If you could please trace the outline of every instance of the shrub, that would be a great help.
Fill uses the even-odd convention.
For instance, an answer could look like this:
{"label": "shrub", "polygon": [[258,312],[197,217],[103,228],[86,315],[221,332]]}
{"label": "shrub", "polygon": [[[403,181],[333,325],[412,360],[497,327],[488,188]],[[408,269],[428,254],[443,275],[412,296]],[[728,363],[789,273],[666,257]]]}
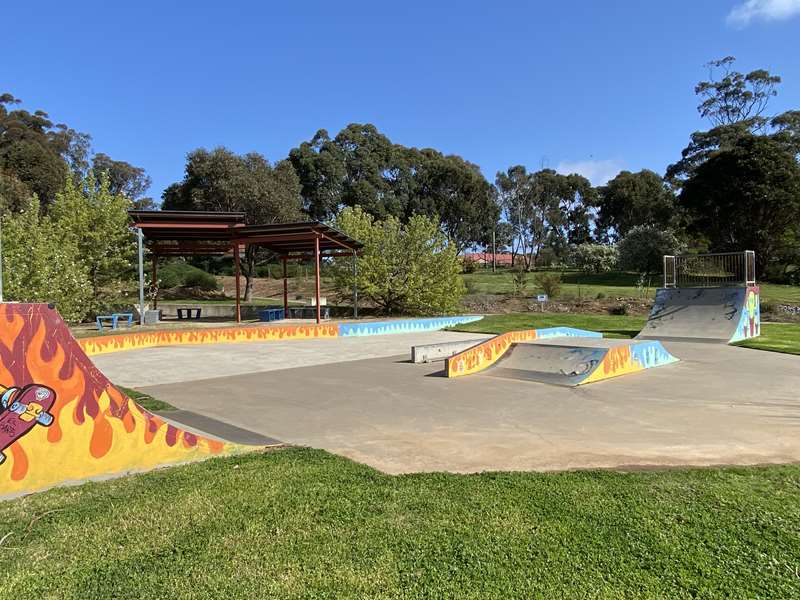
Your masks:
{"label": "shrub", "polygon": [[561,274],[554,272],[540,272],[535,275],[534,280],[537,286],[542,289],[547,296],[551,299],[555,299],[560,294],[562,282]]}
{"label": "shrub", "polygon": [[612,271],[616,267],[618,260],[618,251],[616,246],[612,245],[585,243],[577,246],[573,248],[570,258],[571,264],[578,269],[584,272],[591,273],[603,273]]}
{"label": "shrub", "polygon": [[215,277],[198,268],[183,262],[173,262],[165,265],[160,268],[158,273],[159,285],[160,289],[167,289],[177,287],[196,287],[206,291],[211,291],[219,289],[219,285]]}
{"label": "shrub", "polygon": [[624,316],[628,315],[629,310],[627,304],[622,303],[611,307],[608,310],[611,315],[620,316]]}
{"label": "shrub", "polygon": [[513,295],[519,297],[524,296],[528,285],[528,274],[522,266],[518,266],[512,272]]}
{"label": "shrub", "polygon": [[632,271],[644,274],[655,274],[663,271],[663,255],[679,254],[683,249],[682,245],[671,231],[653,226],[636,226],[618,243],[619,266],[624,270]]}
{"label": "shrub", "polygon": [[[335,221],[335,227],[363,243],[364,247],[358,261],[357,285],[360,295],[370,300],[384,313],[401,313],[430,315],[456,312],[460,307],[460,302],[465,292],[465,285],[461,276],[462,264],[456,248],[442,232],[437,221],[421,215],[413,215],[405,225],[392,216],[383,221],[378,220],[358,207],[341,210]],[[353,286],[352,260],[348,258],[334,259],[332,269],[337,292],[348,296]]]}
{"label": "shrub", "polygon": [[477,269],[477,265],[478,265],[477,261],[471,258],[463,258],[463,273],[474,273]]}

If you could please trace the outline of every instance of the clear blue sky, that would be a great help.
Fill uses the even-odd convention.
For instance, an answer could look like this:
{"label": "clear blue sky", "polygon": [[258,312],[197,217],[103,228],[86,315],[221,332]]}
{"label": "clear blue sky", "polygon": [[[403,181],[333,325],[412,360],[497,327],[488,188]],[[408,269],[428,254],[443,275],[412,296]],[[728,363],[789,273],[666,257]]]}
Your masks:
{"label": "clear blue sky", "polygon": [[621,168],[662,170],[677,159],[691,132],[706,126],[695,111],[694,84],[706,75],[703,63],[732,53],[740,70],[764,67],[785,78],[771,113],[800,106],[800,0],[728,0],[504,2],[472,1],[335,2],[153,1],[129,2],[16,2],[3,6],[0,88],[22,98],[27,109],[43,108],[55,119],[94,136],[94,149],[145,168],[154,181],[149,194],[159,199],[163,188],[182,177],[185,154],[194,148],[224,145],[238,152],[258,151],[274,162],[323,127],[333,135],[349,122],[372,122],[395,142],[457,154],[480,165],[487,178],[513,164],[580,170],[598,183]]}

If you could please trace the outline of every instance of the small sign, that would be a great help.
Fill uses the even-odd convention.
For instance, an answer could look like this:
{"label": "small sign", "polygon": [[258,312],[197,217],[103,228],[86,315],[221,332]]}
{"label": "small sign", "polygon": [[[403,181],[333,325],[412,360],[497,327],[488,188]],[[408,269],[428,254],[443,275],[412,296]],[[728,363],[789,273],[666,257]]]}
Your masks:
{"label": "small sign", "polygon": [[547,302],[548,300],[548,296],[545,294],[541,294],[537,295],[537,301],[541,303]]}

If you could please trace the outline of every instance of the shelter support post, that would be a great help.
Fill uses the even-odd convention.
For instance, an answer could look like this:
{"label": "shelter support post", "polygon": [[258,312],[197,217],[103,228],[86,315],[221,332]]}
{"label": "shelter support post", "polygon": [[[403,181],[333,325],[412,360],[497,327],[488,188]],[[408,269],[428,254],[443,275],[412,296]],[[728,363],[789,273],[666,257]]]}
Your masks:
{"label": "shelter support post", "polygon": [[352,253],[353,265],[353,315],[354,319],[358,319],[358,287],[357,285],[358,273],[357,252],[354,249]]}
{"label": "shelter support post", "polygon": [[321,299],[320,288],[320,239],[318,235],[315,238],[315,284],[316,306],[316,323],[320,325],[321,319],[321,310],[320,303]]}
{"label": "shelter support post", "polygon": [[144,287],[144,261],[143,256],[144,252],[143,245],[143,230],[137,227],[138,262],[139,274],[139,303],[140,325],[145,325]]}
{"label": "shelter support post", "polygon": [[288,305],[288,284],[287,261],[287,257],[283,255],[282,260],[283,289],[283,298],[284,314],[284,318],[289,318]]}
{"label": "shelter support post", "polygon": [[151,279],[154,292],[153,295],[153,310],[157,310],[158,296],[158,254],[153,251],[152,262],[152,272],[151,270],[152,277]]}
{"label": "shelter support post", "polygon": [[240,250],[238,241],[235,241],[233,246],[234,266],[235,288],[235,304],[236,322],[241,323],[240,286]]}

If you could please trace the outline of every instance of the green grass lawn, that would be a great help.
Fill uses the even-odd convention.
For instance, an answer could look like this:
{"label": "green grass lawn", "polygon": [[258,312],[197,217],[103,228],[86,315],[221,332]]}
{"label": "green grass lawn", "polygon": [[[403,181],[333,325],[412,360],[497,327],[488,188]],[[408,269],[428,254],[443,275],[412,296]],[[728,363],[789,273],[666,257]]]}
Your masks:
{"label": "green grass lawn", "polygon": [[0,504],[0,598],[342,598],[791,598],[800,592],[800,466],[785,466],[620,473],[614,472],[440,474],[389,476],[319,450],[285,449],[184,466],[106,482],[59,489]]}
{"label": "green grass lawn", "polygon": [[177,409],[168,403],[154,398],[151,396],[143,393],[131,388],[120,386],[115,386],[122,391],[132,399],[140,406],[151,412],[164,411],[172,411]]}
{"label": "green grass lawn", "polygon": [[[596,314],[550,313],[531,313],[488,315],[481,320],[456,326],[453,330],[484,333],[503,333],[508,331],[561,326],[580,328],[603,333],[606,338],[632,338],[640,331],[645,322],[645,318],[634,316],[619,316]],[[762,325],[761,337],[736,344],[750,348],[796,354],[800,354],[800,324],[771,324],[767,323]]]}
{"label": "green grass lawn", "polygon": [[[600,274],[588,274],[576,271],[564,271],[562,275],[562,297],[573,299],[595,299],[600,294],[607,298],[640,298],[640,292],[636,286],[638,275],[633,273],[615,272]],[[511,271],[503,270],[493,274],[490,269],[484,270],[480,269],[474,273],[462,275],[469,293],[498,294],[508,294],[514,291]],[[760,284],[762,302],[767,302],[800,305],[800,286],[780,285],[766,283]],[[644,297],[653,299],[656,288],[661,287],[661,276],[654,276],[650,282],[650,287],[644,291]],[[526,295],[533,295],[541,292],[534,283],[534,274],[530,274]]]}

